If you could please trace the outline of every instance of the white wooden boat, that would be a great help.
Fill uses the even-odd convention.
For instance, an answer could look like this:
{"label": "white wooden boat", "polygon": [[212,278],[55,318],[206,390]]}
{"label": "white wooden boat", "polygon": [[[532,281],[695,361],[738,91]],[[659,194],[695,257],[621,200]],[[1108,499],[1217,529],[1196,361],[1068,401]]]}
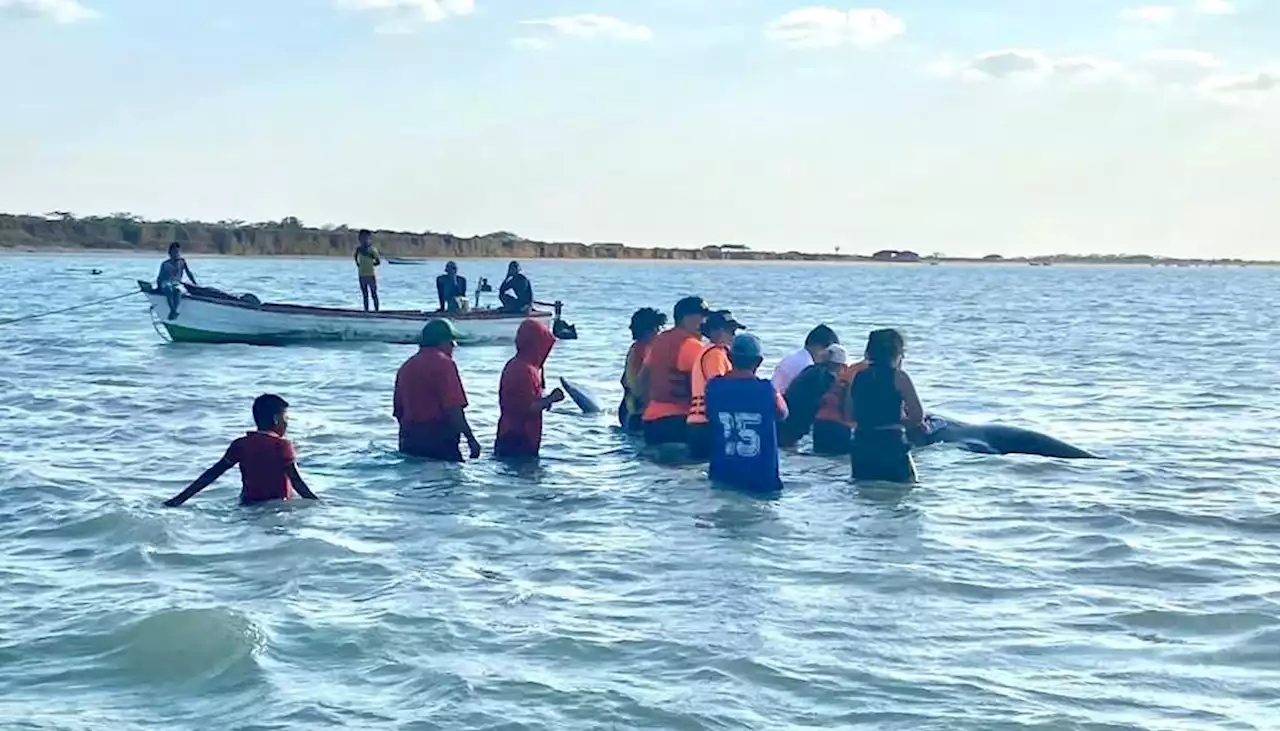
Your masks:
{"label": "white wooden boat", "polygon": [[447,317],[463,335],[459,343],[466,344],[513,340],[521,321],[530,318],[541,319],[562,339],[576,339],[576,329],[559,318],[561,303],[554,303],[555,312],[534,311],[526,315],[509,313],[496,309],[475,309],[464,312],[383,311],[375,313],[358,310],[266,303],[251,294],[236,296],[211,288],[185,285],[176,319],[168,319],[169,306],[165,295],[149,283],[139,280],[138,285],[149,301],[154,321],[176,342],[231,343],[274,345],[332,341],[413,344],[419,341],[422,329],[428,321]]}

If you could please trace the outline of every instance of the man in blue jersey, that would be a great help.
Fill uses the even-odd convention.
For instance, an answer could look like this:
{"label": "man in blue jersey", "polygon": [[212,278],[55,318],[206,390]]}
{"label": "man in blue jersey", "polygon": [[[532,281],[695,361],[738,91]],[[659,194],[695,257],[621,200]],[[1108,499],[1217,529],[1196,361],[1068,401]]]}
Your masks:
{"label": "man in blue jersey", "polygon": [[709,476],[713,481],[744,490],[766,492],[781,488],[777,426],[787,418],[787,408],[784,400],[770,381],[757,377],[757,371],[763,360],[762,343],[755,335],[744,333],[734,337],[729,350],[729,358],[732,369],[728,374],[709,380],[706,389],[707,412],[713,439]]}

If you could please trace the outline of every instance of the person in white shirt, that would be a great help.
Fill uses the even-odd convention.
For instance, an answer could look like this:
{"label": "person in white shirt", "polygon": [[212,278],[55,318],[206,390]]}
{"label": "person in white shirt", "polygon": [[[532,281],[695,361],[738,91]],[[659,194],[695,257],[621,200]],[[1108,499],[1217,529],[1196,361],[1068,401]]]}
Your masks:
{"label": "person in white shirt", "polygon": [[816,327],[808,334],[803,348],[787,356],[776,366],[771,380],[776,390],[784,395],[792,381],[809,366],[824,359],[828,348],[839,343],[838,335],[829,327],[824,324]]}

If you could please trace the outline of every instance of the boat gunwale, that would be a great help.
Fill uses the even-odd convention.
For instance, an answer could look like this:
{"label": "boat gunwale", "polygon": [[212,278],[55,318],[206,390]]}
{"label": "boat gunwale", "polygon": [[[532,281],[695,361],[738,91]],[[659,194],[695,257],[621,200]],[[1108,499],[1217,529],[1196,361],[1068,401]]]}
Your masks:
{"label": "boat gunwale", "polygon": [[[495,309],[460,312],[400,310],[369,312],[360,310],[264,302],[257,304],[234,298],[221,298],[187,292],[183,296],[189,299],[207,304],[233,307],[249,311],[260,311],[279,314],[307,315],[372,320],[404,320],[425,322],[445,318],[459,322],[480,321],[537,319],[552,318],[554,313],[534,310],[526,314],[505,312]],[[140,290],[146,295],[163,296],[150,283],[138,280]]]}

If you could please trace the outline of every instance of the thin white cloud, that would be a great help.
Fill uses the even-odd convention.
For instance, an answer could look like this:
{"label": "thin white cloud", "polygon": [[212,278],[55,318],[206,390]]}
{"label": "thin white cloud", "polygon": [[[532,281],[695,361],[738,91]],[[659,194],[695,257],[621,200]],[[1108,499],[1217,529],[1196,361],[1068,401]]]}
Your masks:
{"label": "thin white cloud", "polygon": [[1229,94],[1236,93],[1255,93],[1262,94],[1274,92],[1280,92],[1280,67],[1243,74],[1213,76],[1205,82],[1204,88],[1210,91]]}
{"label": "thin white cloud", "polygon": [[1125,72],[1124,65],[1113,60],[1093,57],[1066,57],[1053,61],[1053,73],[1065,77],[1092,81],[1119,78],[1123,76]]}
{"label": "thin white cloud", "polygon": [[334,6],[340,10],[371,13],[378,18],[377,32],[384,34],[398,34],[411,33],[424,24],[436,23],[452,18],[469,15],[475,11],[475,0],[334,0]]}
{"label": "thin white cloud", "polygon": [[652,40],[654,35],[650,28],[610,16],[591,14],[556,17],[521,21],[522,25],[548,28],[556,34],[565,37],[589,40],[644,42]]}
{"label": "thin white cloud", "polygon": [[1170,5],[1148,5],[1146,6],[1128,7],[1123,9],[1120,15],[1121,19],[1127,22],[1161,24],[1171,22],[1177,15],[1177,7]]}
{"label": "thin white cloud", "polygon": [[1233,15],[1237,13],[1237,8],[1235,4],[1232,0],[1198,0],[1195,4],[1195,12],[1206,15]]}
{"label": "thin white cloud", "polygon": [[1216,73],[1223,64],[1210,52],[1186,49],[1164,49],[1147,54],[1137,63],[1137,71],[1144,79],[1153,82],[1174,85],[1198,85]]}
{"label": "thin white cloud", "polygon": [[43,19],[62,24],[70,24],[100,17],[98,12],[76,0],[0,0],[0,17],[9,17],[21,19]]}
{"label": "thin white cloud", "polygon": [[899,18],[879,8],[863,8],[844,10],[828,7],[806,7],[787,13],[770,24],[766,34],[771,41],[788,48],[805,49],[830,48],[849,45],[861,47],[869,47],[885,43],[905,33],[905,23]]}

